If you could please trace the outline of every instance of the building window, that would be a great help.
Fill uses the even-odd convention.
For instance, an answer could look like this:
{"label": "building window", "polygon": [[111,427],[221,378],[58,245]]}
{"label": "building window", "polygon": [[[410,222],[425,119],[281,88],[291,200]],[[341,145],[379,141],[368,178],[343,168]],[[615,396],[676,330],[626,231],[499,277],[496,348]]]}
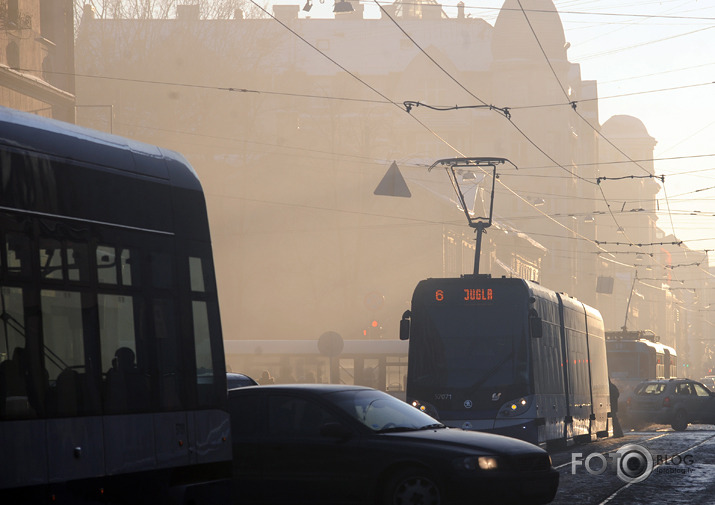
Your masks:
{"label": "building window", "polygon": [[7,19],[10,24],[17,24],[19,20],[19,9],[18,0],[7,0]]}
{"label": "building window", "polygon": [[9,67],[16,70],[20,68],[20,57],[19,46],[14,42],[10,42],[6,48],[6,56],[7,62]]}

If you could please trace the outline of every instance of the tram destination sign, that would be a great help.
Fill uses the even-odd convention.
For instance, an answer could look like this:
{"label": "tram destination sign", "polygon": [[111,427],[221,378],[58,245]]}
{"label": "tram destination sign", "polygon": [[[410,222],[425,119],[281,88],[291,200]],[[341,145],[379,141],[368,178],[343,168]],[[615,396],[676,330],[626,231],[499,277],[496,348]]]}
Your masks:
{"label": "tram destination sign", "polygon": [[467,287],[463,286],[445,288],[437,286],[432,291],[432,299],[435,303],[464,304],[479,304],[492,302],[497,294],[497,289],[486,287]]}

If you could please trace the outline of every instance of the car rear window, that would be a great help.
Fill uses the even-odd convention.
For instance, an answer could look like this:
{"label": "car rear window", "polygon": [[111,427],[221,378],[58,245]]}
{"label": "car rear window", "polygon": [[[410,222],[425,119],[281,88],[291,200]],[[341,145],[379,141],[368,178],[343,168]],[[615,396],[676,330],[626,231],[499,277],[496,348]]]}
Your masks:
{"label": "car rear window", "polygon": [[640,385],[636,391],[636,395],[659,395],[665,390],[666,384],[660,383],[648,383]]}

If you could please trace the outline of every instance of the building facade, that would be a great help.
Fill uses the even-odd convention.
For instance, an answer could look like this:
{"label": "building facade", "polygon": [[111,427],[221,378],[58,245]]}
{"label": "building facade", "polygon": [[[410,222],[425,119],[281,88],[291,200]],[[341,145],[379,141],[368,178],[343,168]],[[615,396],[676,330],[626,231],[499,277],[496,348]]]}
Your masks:
{"label": "building facade", "polygon": [[0,5],[0,61],[0,105],[68,122],[75,123],[73,0],[1,0]]}
{"label": "building facade", "polygon": [[[643,244],[657,236],[656,209],[657,180],[649,178],[603,190],[600,178],[653,171],[611,161],[651,159],[655,142],[636,118],[611,118],[601,126],[597,105],[597,82],[581,79],[579,66],[568,60],[568,42],[552,0],[522,0],[542,51],[515,0],[506,0],[495,25],[465,15],[463,5],[452,19],[434,1],[387,5],[380,19],[365,19],[357,1],[353,12],[330,19],[301,19],[299,5],[275,6],[271,17],[246,18],[239,11],[230,19],[203,19],[198,6],[180,6],[174,19],[101,19],[87,9],[77,35],[77,95],[83,103],[112,104],[114,132],[181,151],[195,166],[206,188],[212,225],[225,332],[230,339],[314,339],[326,331],[336,331],[345,338],[396,338],[400,314],[409,307],[412,290],[421,278],[473,273],[475,241],[444,171],[426,169],[439,159],[469,156],[508,158],[514,165],[499,166],[493,209],[494,220],[482,243],[480,273],[521,276],[575,296],[602,311],[608,329],[621,328],[626,310],[631,311],[628,328],[644,325],[675,340],[680,327],[660,319],[663,304],[680,304],[657,288],[652,310],[627,306],[637,263],[612,255],[619,227],[639,230],[630,239]],[[410,198],[377,195],[373,192],[394,161],[410,190]],[[488,209],[490,178],[476,172],[461,180],[483,181],[468,189],[476,216]],[[77,119],[84,125],[107,129],[103,111],[87,109]],[[607,206],[625,195],[636,212],[613,219]],[[597,289],[601,278],[612,279],[610,290]]]}

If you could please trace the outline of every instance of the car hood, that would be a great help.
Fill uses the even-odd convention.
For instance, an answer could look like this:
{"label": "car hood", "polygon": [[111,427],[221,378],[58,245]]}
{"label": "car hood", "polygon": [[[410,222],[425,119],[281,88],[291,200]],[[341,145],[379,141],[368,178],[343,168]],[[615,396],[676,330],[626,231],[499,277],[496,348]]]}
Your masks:
{"label": "car hood", "polygon": [[441,428],[425,430],[401,432],[383,433],[378,436],[388,437],[394,440],[409,440],[427,444],[432,443],[480,451],[486,451],[490,453],[510,455],[532,453],[545,453],[545,450],[533,444],[517,439],[496,434],[462,430],[458,428]]}

